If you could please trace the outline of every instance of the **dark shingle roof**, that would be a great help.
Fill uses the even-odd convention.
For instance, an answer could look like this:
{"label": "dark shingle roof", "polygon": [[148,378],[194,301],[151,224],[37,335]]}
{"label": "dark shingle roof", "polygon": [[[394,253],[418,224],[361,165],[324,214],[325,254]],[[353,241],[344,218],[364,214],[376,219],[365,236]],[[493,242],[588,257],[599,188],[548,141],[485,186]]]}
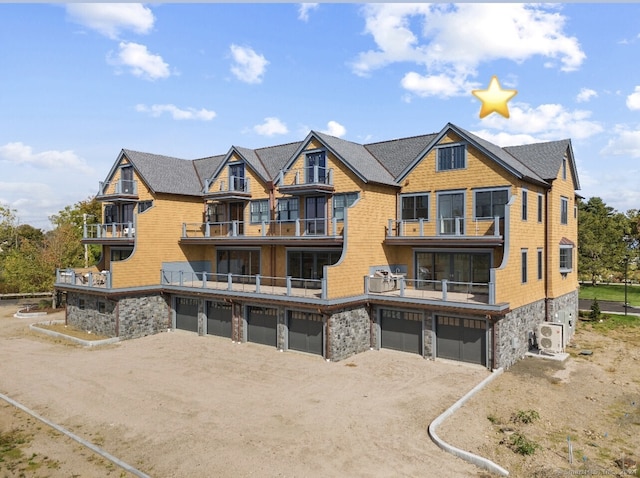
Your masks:
{"label": "dark shingle roof", "polygon": [[193,164],[199,177],[201,183],[204,184],[205,180],[210,178],[223,161],[226,155],[219,155],[195,160],[194,159]]}
{"label": "dark shingle roof", "polygon": [[438,134],[434,133],[425,135],[367,144],[363,146],[396,178],[412,162],[416,159],[419,155]]}
{"label": "dark shingle roof", "polygon": [[505,147],[504,149],[520,161],[525,164],[535,171],[543,178],[547,180],[556,179],[562,163],[562,160],[570,145],[570,140],[565,139],[563,140],[532,144],[517,146]]}
{"label": "dark shingle roof", "polygon": [[160,155],[146,153],[123,149],[123,153],[127,157],[149,187],[156,193],[162,193],[186,195],[201,196],[202,185],[194,167],[193,162],[181,159]]}
{"label": "dark shingle roof", "polygon": [[303,142],[295,142],[292,143],[256,149],[255,151],[267,172],[267,176],[272,180],[276,178],[279,172],[289,160],[300,146]]}
{"label": "dark shingle roof", "polygon": [[322,133],[316,132],[311,132],[327,146],[333,150],[334,154],[338,155],[348,167],[367,182],[374,182],[382,184],[396,185],[394,177],[390,173],[363,145],[351,142]]}

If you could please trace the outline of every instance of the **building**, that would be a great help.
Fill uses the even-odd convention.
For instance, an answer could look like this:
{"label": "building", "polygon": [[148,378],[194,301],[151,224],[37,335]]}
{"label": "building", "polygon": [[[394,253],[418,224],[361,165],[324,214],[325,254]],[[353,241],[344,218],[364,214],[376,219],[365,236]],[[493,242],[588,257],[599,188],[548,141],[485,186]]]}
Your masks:
{"label": "building", "polygon": [[501,148],[449,123],[438,133],[362,145],[313,131],[300,142],[255,149],[232,146],[226,154],[191,161],[122,149],[96,196],[103,204],[102,222],[85,226],[83,243],[101,245],[103,253],[97,268],[57,271],[56,289],[66,295],[67,322],[103,335],[133,338],[173,328],[226,337],[239,342],[258,342],[282,350],[301,350],[335,361],[369,349],[390,348],[419,354],[427,358],[444,358],[481,364],[489,368],[510,366],[527,351],[540,322],[562,322],[570,336],[578,309],[576,192],[579,183],[570,140]]}

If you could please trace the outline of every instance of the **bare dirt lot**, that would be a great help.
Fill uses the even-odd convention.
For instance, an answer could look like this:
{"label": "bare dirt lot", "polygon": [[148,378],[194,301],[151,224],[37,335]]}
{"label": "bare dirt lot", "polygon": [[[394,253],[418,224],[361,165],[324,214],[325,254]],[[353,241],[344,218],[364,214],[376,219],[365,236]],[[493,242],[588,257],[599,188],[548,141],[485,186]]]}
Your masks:
{"label": "bare dirt lot", "polygon": [[[327,363],[315,356],[291,352],[280,353],[268,347],[173,331],[92,350],[38,335],[27,328],[34,319],[13,319],[15,307],[0,307],[0,392],[99,446],[125,462],[154,477],[254,476],[258,477],[397,476],[442,477],[489,476],[485,472],[440,450],[427,436],[428,423],[490,373],[480,367],[441,361],[431,362],[409,354],[386,351],[364,353],[338,363]],[[580,327],[574,356],[562,364],[526,358],[483,390],[443,425],[438,434],[452,444],[494,460],[516,476],[566,476],[572,471],[623,473],[613,460],[622,456],[637,458],[640,408],[639,336],[604,337]],[[24,438],[13,459],[4,454],[0,439],[0,477],[126,477],[133,476],[13,407],[0,400],[0,438],[16,433]],[[515,434],[538,446],[533,455],[522,455],[508,446]],[[531,423],[511,422],[512,415],[534,409],[540,418]],[[568,463],[567,436],[572,436],[573,464]],[[594,350],[591,356],[576,355],[583,348]],[[64,314],[53,314],[46,319],[62,319]]]}

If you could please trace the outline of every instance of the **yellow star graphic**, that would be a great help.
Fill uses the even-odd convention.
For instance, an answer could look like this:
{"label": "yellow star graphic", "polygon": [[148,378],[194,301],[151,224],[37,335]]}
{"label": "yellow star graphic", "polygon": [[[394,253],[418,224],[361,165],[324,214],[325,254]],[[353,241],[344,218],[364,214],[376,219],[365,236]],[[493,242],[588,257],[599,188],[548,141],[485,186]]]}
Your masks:
{"label": "yellow star graphic", "polygon": [[481,119],[494,112],[501,114],[504,118],[509,118],[509,112],[507,102],[517,94],[517,90],[510,90],[502,89],[497,77],[494,75],[491,79],[488,88],[484,90],[472,90],[472,94],[482,101],[482,105],[479,116]]}

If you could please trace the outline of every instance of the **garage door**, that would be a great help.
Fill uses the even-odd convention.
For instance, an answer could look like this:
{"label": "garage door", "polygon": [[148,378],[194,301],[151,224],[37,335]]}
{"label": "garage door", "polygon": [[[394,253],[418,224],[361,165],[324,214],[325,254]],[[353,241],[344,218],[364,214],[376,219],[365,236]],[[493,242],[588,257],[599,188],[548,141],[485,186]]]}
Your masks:
{"label": "garage door", "polygon": [[322,316],[318,314],[306,313],[291,311],[289,314],[288,329],[289,327],[289,337],[288,348],[294,350],[323,355],[323,325]]}
{"label": "garage door", "polygon": [[277,346],[277,309],[254,307],[249,307],[247,320],[248,324],[247,337],[248,341],[266,345]]}
{"label": "garage door", "polygon": [[383,309],[380,313],[381,347],[402,351],[423,354],[422,339],[422,321],[421,314]]}
{"label": "garage door", "polygon": [[196,332],[198,331],[198,299],[186,298],[176,298],[176,329],[186,330]]}
{"label": "garage door", "polygon": [[479,364],[486,365],[486,326],[484,320],[476,319],[465,319],[452,317],[438,316],[436,333],[437,337],[437,357],[450,359]]}
{"label": "garage door", "polygon": [[232,304],[216,302],[207,302],[207,334],[230,338],[232,337]]}

